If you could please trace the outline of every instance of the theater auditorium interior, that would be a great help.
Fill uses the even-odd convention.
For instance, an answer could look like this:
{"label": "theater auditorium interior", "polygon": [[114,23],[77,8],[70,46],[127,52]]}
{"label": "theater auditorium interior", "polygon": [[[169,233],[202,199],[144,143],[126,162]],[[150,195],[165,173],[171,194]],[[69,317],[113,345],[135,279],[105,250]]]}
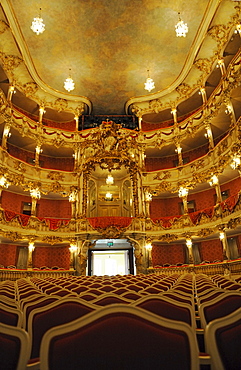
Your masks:
{"label": "theater auditorium interior", "polygon": [[236,370],[241,368],[241,115],[241,1],[225,0],[131,0],[80,0],[66,1],[1,0],[0,9],[0,369],[59,370],[63,369],[138,370],[156,369],[175,370]]}

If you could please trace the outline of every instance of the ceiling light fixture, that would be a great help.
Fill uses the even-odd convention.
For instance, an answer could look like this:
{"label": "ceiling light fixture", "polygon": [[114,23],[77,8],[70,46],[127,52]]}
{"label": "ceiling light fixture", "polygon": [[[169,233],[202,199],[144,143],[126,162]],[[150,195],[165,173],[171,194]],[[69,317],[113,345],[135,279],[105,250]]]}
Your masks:
{"label": "ceiling light fixture", "polygon": [[112,175],[110,174],[109,174],[106,179],[106,184],[109,185],[113,185],[114,181],[114,179]]}
{"label": "ceiling light fixture", "polygon": [[188,32],[188,27],[186,23],[184,23],[180,16],[180,13],[178,13],[179,17],[179,21],[178,22],[175,26],[176,34],[177,37],[186,37],[186,35]]}
{"label": "ceiling light fixture", "polygon": [[75,86],[75,84],[72,78],[71,77],[70,73],[71,69],[69,69],[69,77],[65,80],[64,84],[64,88],[69,92],[73,90],[74,90]]}
{"label": "ceiling light fixture", "polygon": [[44,25],[43,20],[41,16],[41,7],[40,10],[39,17],[37,17],[33,19],[31,27],[30,27],[32,31],[38,35],[44,32],[45,28],[45,23]]}
{"label": "ceiling light fixture", "polygon": [[107,192],[105,196],[106,200],[112,200],[112,194],[113,193]]}
{"label": "ceiling light fixture", "polygon": [[154,82],[153,79],[150,78],[149,74],[149,70],[147,70],[148,74],[148,76],[145,83],[144,84],[145,88],[144,86],[145,90],[149,91],[149,92],[155,88]]}

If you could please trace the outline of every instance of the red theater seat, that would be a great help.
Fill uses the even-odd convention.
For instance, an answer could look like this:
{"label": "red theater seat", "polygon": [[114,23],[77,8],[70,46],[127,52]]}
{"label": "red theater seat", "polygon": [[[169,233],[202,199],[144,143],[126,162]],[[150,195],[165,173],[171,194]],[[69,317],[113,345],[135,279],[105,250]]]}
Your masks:
{"label": "red theater seat", "polygon": [[101,308],[75,321],[49,330],[45,335],[41,344],[40,357],[40,370],[93,369],[109,369],[122,370],[126,369],[137,370],[163,369],[168,370],[199,369],[198,348],[195,333],[188,324],[162,318],[139,308],[126,305],[115,305]]}

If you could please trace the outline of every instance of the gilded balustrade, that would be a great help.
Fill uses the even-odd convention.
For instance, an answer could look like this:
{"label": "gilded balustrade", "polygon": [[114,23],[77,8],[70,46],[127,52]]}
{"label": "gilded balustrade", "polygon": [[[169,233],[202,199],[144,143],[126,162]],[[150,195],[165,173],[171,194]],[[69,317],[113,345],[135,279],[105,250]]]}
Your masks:
{"label": "gilded balustrade", "polygon": [[188,265],[176,267],[170,266],[172,267],[165,267],[151,268],[153,267],[148,268],[148,273],[154,273],[158,275],[164,274],[167,275],[178,274],[183,275],[188,273],[201,274],[205,274],[211,276],[218,274],[223,275],[225,271],[229,271],[232,276],[241,274],[241,259],[237,260],[214,263],[194,265]]}

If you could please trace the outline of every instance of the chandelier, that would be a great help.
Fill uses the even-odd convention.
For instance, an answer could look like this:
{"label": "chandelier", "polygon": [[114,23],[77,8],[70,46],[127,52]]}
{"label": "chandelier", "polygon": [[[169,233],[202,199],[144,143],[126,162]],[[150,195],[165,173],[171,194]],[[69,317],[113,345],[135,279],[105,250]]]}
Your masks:
{"label": "chandelier", "polygon": [[176,32],[176,36],[179,37],[186,37],[186,35],[188,32],[188,27],[186,23],[184,23],[180,16],[180,13],[178,13],[179,17],[179,21],[178,22],[175,26]]}
{"label": "chandelier", "polygon": [[147,70],[148,74],[148,76],[145,83],[144,84],[145,88],[144,86],[145,90],[149,91],[149,92],[155,88],[154,82],[153,79],[150,78],[149,74],[149,70]]}
{"label": "chandelier", "polygon": [[109,185],[113,185],[114,181],[114,180],[113,176],[109,174],[106,179],[106,184]]}
{"label": "chandelier", "polygon": [[45,24],[43,23],[43,19],[41,17],[41,9],[40,7],[40,12],[39,17],[37,17],[33,19],[31,27],[30,27],[32,31],[38,35],[44,32],[45,28]]}
{"label": "chandelier", "polygon": [[64,84],[64,88],[69,92],[73,90],[74,90],[75,86],[75,84],[73,80],[70,75],[71,68],[70,70],[69,68],[69,77],[65,80]]}
{"label": "chandelier", "polygon": [[113,193],[107,192],[105,196],[106,200],[112,200],[112,194]]}

